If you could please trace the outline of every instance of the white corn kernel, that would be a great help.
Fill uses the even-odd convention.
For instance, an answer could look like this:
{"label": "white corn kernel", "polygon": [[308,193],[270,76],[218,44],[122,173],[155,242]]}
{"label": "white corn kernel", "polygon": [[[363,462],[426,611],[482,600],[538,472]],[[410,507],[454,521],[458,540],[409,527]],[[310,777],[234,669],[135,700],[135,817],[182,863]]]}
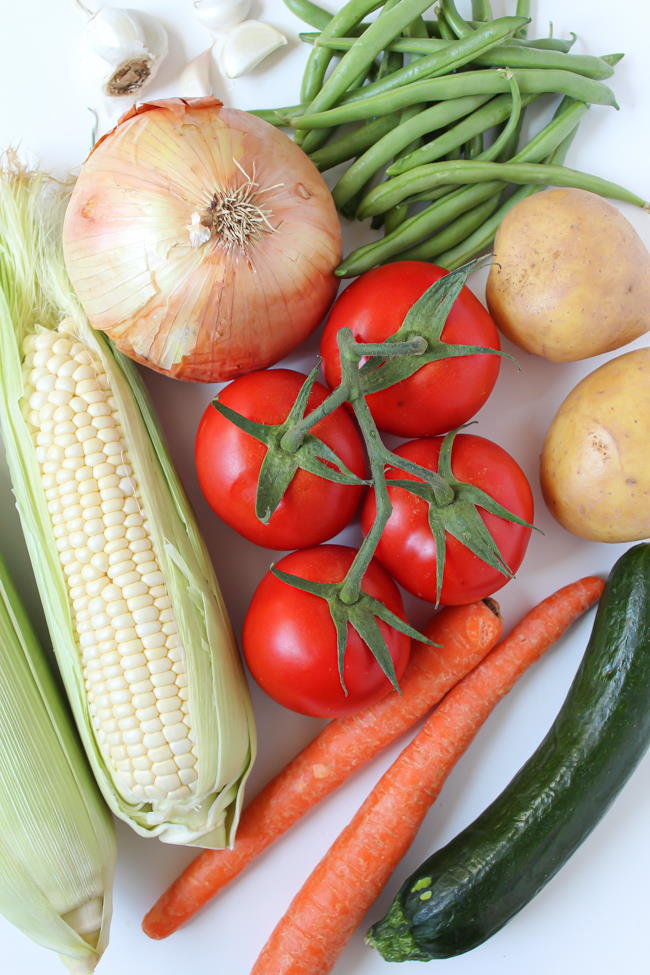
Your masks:
{"label": "white corn kernel", "polygon": [[69,589],[70,605],[81,656],[89,710],[99,748],[128,802],[174,800],[191,795],[198,776],[187,715],[187,680],[171,602],[152,540],[151,527],[143,514],[138,485],[109,383],[98,357],[82,343],[45,331],[25,341],[25,414],[36,448],[49,513]]}

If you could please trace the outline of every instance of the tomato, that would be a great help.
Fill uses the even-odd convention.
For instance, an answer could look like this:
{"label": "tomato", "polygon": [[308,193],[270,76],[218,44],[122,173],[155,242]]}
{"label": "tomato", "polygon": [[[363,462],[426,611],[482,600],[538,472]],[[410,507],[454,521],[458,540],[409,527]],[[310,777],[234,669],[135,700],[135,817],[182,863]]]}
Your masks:
{"label": "tomato", "polygon": [[[292,549],[315,545],[334,536],[350,522],[358,507],[363,490],[361,486],[339,484],[300,469],[295,474],[277,509],[265,525],[256,517],[255,508],[258,476],[267,448],[223,416],[210,404],[205,411],[198,429],[195,448],[195,462],[201,488],[212,509],[228,524],[247,539],[259,545],[276,549]],[[267,424],[278,424],[285,420],[306,377],[298,371],[275,369],[255,372],[239,378],[224,388],[219,397],[221,402],[249,419]],[[365,477],[365,459],[362,441],[348,412],[340,408],[316,424],[311,432],[330,447],[350,470],[361,477]],[[317,382],[310,393],[307,413],[325,400],[328,390]]]}
{"label": "tomato", "polygon": [[[243,652],[252,675],[267,694],[283,706],[303,714],[321,717],[334,717],[352,713],[386,695],[392,688],[366,644],[349,625],[344,664],[344,678],[348,693],[346,697],[341,685],[338,672],[336,631],[325,600],[287,584],[269,572],[261,581],[252,599],[243,627]],[[311,581],[338,582],[343,579],[357,552],[352,548],[336,545],[326,545],[292,553],[276,563],[278,568]],[[383,603],[400,618],[404,618],[401,596],[397,587],[380,565],[372,560],[361,583],[363,590]],[[410,638],[382,621],[377,621],[394,663],[398,681],[404,671],[410,654]]]}
{"label": "tomato", "polygon": [[[436,547],[428,521],[428,503],[400,487],[388,486],[393,510],[374,555],[405,589],[426,600],[436,602]],[[460,434],[455,437],[452,453],[452,472],[457,479],[480,488],[511,512],[530,523],[533,519],[533,496],[526,476],[513,458],[502,448],[488,440],[474,435]],[[501,588],[509,580],[506,576],[480,559],[454,537],[446,532],[446,550],[441,599],[442,604],[462,604],[479,600]],[[505,520],[478,507],[478,511],[508,566],[514,573],[522,563],[532,529]],[[395,453],[436,472],[443,437],[414,440],[401,445]],[[367,533],[373,522],[376,509],[373,491],[368,491],[362,511],[362,529]],[[417,480],[413,475],[389,467],[387,477]]]}
{"label": "tomato", "polygon": [[[410,377],[385,390],[369,395],[367,401],[379,429],[405,437],[430,436],[446,432],[467,422],[482,407],[494,387],[500,367],[500,356],[491,354],[475,354],[428,363]],[[347,325],[359,342],[382,342],[398,330],[410,308],[432,284],[447,273],[444,269],[424,262],[402,261],[376,268],[362,275],[343,292],[333,306],[322,337],[321,346],[325,377],[331,388],[340,383],[340,363],[337,342],[338,331]],[[488,312],[468,288],[464,286],[447,319],[441,335],[442,341],[453,344],[474,345],[500,349],[497,329]]]}

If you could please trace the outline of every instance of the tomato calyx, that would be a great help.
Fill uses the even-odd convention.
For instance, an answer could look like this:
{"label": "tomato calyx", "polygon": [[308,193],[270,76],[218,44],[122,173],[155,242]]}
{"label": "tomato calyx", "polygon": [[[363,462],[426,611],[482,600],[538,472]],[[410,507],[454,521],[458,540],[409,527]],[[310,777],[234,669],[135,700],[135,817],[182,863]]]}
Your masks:
{"label": "tomato calyx", "polygon": [[270,571],[281,581],[325,600],[335,627],[337,639],[337,658],[339,678],[344,694],[348,693],[344,678],[344,664],[348,624],[352,626],[371,651],[386,676],[396,691],[400,691],[392,658],[377,622],[378,618],[401,633],[434,646],[433,642],[421,634],[389,609],[379,600],[365,592],[359,590],[351,599],[346,593],[346,579],[339,583],[326,583],[313,581],[284,571],[274,566]]}
{"label": "tomato calyx", "polygon": [[260,469],[256,499],[256,516],[262,523],[267,524],[280,503],[296,472],[300,469],[340,484],[353,485],[368,485],[370,482],[359,477],[351,471],[331,448],[316,436],[308,432],[302,433],[299,438],[289,439],[288,435],[304,417],[310,394],[316,380],[319,369],[318,363],[306,379],[285,421],[279,424],[267,424],[251,420],[238,413],[216,399],[211,404],[223,416],[244,432],[266,446],[267,450]]}
{"label": "tomato calyx", "polygon": [[449,358],[480,354],[488,354],[513,359],[511,355],[500,350],[482,346],[449,343],[441,340],[441,335],[450,312],[466,283],[470,273],[478,268],[485,260],[481,258],[445,275],[430,288],[412,305],[399,329],[386,339],[378,349],[397,343],[419,340],[422,344],[422,351],[415,354],[392,357],[386,363],[373,357],[361,367],[363,395],[367,395],[378,392],[409,378],[427,364]]}
{"label": "tomato calyx", "polygon": [[[484,562],[510,579],[514,574],[506,562],[478,511],[478,507],[507,521],[536,530],[534,526],[507,509],[479,487],[459,480],[453,474],[451,462],[454,439],[460,430],[454,430],[445,436],[442,442],[438,462],[438,475],[449,488],[451,499],[441,504],[430,483],[420,483],[409,480],[388,478],[386,483],[406,490],[428,503],[428,522],[436,545],[436,605],[440,603],[446,550],[446,533],[450,534]],[[404,458],[394,455],[396,467],[413,472],[412,468],[419,466],[406,463]]]}

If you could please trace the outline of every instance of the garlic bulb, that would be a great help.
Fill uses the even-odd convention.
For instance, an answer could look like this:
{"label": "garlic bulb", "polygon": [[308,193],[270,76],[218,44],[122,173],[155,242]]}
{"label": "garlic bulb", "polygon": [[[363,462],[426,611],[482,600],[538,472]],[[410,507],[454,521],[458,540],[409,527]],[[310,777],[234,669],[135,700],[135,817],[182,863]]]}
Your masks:
{"label": "garlic bulb", "polygon": [[126,113],[115,130],[99,141],[83,166],[70,200],[62,233],[67,271],[92,326],[108,333],[121,351],[147,366],[180,379],[211,382],[220,381],[278,362],[320,324],[337,290],[334,272],[341,255],[340,225],[329,190],[316,168],[292,139],[250,113],[225,108],[215,98],[165,100],[142,104]]}
{"label": "garlic bulb", "polygon": [[209,30],[218,32],[229,30],[245,20],[251,9],[251,0],[194,0],[195,14],[200,23]]}
{"label": "garlic bulb", "polygon": [[278,30],[269,24],[254,20],[249,20],[240,24],[227,34],[222,44],[220,55],[220,59],[223,72],[228,78],[236,78],[252,70],[268,56],[280,47],[287,44],[287,38]]}
{"label": "garlic bulb", "polygon": [[142,11],[108,7],[103,7],[90,17],[83,30],[81,39],[86,69],[101,87],[104,94],[113,97],[131,95],[139,91],[153,79],[168,51],[168,43],[166,31],[160,22],[150,15]]}

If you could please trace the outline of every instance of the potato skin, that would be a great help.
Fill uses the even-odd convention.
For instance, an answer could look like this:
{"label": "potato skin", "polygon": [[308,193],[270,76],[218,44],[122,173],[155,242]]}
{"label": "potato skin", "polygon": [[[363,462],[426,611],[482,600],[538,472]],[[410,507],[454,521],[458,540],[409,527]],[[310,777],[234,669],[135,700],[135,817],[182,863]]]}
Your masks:
{"label": "potato skin", "polygon": [[550,189],[522,200],[504,217],[495,240],[495,261],[489,275],[486,294],[489,309],[500,330],[522,349],[553,361],[576,361],[620,348],[650,329],[650,254],[639,236],[621,212],[597,195],[579,189]]}
{"label": "potato skin", "polygon": [[562,403],[547,433],[541,457],[541,485],[545,500],[552,514],[566,529],[581,537],[600,542],[624,542],[644,539],[650,536],[650,348],[643,348],[614,358],[583,379]]}

